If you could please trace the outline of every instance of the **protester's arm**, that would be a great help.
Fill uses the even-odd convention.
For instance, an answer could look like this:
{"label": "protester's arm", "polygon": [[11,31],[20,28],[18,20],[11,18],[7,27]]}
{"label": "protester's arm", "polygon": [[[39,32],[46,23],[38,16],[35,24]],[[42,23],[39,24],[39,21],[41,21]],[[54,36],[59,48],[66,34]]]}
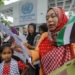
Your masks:
{"label": "protester's arm", "polygon": [[72,57],[75,58],[75,43],[72,43],[71,46]]}
{"label": "protester's arm", "polygon": [[40,66],[39,75],[43,75],[43,72],[41,67]]}
{"label": "protester's arm", "polygon": [[29,53],[32,59],[32,63],[33,63],[37,60],[39,59],[39,51],[38,50],[34,51],[36,50],[32,50],[28,52],[31,52]]}
{"label": "protester's arm", "polygon": [[35,46],[35,50],[39,50],[39,46],[41,42],[44,38],[48,36],[48,32],[44,32],[41,36],[38,42],[36,48]]}
{"label": "protester's arm", "polygon": [[29,50],[29,53],[32,58],[32,62],[34,62],[40,58],[39,53],[39,46],[43,39],[48,36],[48,33],[46,32],[42,34],[41,38],[40,38],[36,47],[35,50]]}

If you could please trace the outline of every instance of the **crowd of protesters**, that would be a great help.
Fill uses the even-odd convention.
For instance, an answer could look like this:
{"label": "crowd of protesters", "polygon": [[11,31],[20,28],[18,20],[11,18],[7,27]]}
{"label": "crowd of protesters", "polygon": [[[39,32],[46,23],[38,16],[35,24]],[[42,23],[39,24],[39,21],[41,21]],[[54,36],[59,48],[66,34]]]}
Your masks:
{"label": "crowd of protesters", "polygon": [[[46,18],[46,22],[48,23],[43,23],[39,25],[37,32],[36,29],[36,25],[35,23],[31,23],[26,27],[27,28],[23,27],[23,34],[20,34],[18,30],[17,31],[15,27],[11,27],[10,29],[13,34],[14,32],[14,35],[18,37],[23,43],[23,44],[28,51],[29,53],[30,58],[31,56],[31,63],[29,67],[29,65],[27,61],[25,63],[24,58],[22,60],[22,57],[20,55],[24,56],[22,55],[23,53],[21,47],[16,43],[14,38],[13,37],[8,35],[4,32],[0,32],[0,75],[47,75],[53,71],[60,67],[65,63],[73,59],[74,59],[74,52],[72,55],[74,44],[70,44],[61,46],[57,46],[56,41],[57,34],[59,33],[59,32],[65,25],[68,21],[68,19],[63,9],[59,7],[52,7],[54,8],[49,8],[47,12]],[[34,63],[38,61],[39,61],[38,63]],[[32,63],[33,66],[31,66]],[[30,66],[32,68],[29,68]],[[31,73],[28,73],[29,72]]]}

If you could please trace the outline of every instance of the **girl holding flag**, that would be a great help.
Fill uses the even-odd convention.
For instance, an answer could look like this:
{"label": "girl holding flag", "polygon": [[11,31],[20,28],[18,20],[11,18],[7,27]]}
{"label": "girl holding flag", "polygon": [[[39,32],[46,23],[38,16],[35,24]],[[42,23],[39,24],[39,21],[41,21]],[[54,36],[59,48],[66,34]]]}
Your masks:
{"label": "girl holding flag", "polygon": [[[25,71],[26,67],[27,67],[21,60],[17,61],[13,58],[12,59],[13,54],[13,50],[11,48],[9,43],[6,43],[2,45],[0,49],[0,51],[2,62],[0,64],[0,75],[19,75],[23,75],[24,72],[22,71]],[[20,73],[21,71],[21,74]]]}
{"label": "girl holding flag", "polygon": [[64,10],[62,8],[58,7],[52,7],[54,8],[49,8],[47,12],[46,19],[47,24],[48,28],[48,36],[44,36],[46,37],[42,39],[38,47],[38,49],[36,53],[35,51],[36,55],[35,53],[36,56],[34,56],[34,52],[31,51],[30,54],[32,58],[32,62],[33,61],[39,58],[41,63],[41,68],[42,70],[41,75],[47,75],[53,71],[60,67],[65,63],[73,59],[72,48],[71,44],[64,45],[60,46],[58,46],[56,41],[57,39],[57,35],[60,31],[65,25],[68,21],[68,19],[66,15],[65,14]]}

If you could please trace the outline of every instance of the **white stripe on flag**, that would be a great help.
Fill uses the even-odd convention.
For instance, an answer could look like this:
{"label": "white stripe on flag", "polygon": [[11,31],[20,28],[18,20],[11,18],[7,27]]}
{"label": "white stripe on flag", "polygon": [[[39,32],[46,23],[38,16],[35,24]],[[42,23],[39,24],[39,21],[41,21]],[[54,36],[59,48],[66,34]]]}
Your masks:
{"label": "white stripe on flag", "polygon": [[65,30],[64,39],[64,45],[67,44],[71,43],[70,42],[70,36],[73,25],[73,22],[68,25],[67,26]]}
{"label": "white stripe on flag", "polygon": [[[57,38],[56,42],[57,40],[57,45],[59,46],[69,44],[71,41],[70,36],[71,38],[71,32],[73,25],[73,24],[75,21],[75,16],[72,16],[67,23],[61,30],[58,34]],[[74,35],[73,34],[73,36],[74,36]]]}

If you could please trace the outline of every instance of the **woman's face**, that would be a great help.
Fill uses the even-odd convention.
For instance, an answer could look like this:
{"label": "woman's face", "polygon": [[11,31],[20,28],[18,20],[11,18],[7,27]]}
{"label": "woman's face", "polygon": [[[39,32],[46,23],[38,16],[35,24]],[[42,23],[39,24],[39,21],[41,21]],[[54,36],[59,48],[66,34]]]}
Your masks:
{"label": "woman's face", "polygon": [[10,47],[8,47],[4,48],[4,49],[1,56],[2,58],[5,62],[9,62],[12,56],[12,50],[10,50]]}
{"label": "woman's face", "polygon": [[45,32],[41,29],[40,28],[39,32],[42,36],[42,32],[43,33]]}
{"label": "woman's face", "polygon": [[28,32],[32,34],[33,32],[34,34],[34,28],[31,24],[28,28]]}
{"label": "woman's face", "polygon": [[23,30],[24,34],[25,33],[29,32],[26,30],[28,29],[24,27]]}
{"label": "woman's face", "polygon": [[51,32],[55,30],[57,26],[58,22],[58,18],[56,14],[52,8],[51,10],[49,10],[46,16],[46,19],[49,31],[51,31]]}

